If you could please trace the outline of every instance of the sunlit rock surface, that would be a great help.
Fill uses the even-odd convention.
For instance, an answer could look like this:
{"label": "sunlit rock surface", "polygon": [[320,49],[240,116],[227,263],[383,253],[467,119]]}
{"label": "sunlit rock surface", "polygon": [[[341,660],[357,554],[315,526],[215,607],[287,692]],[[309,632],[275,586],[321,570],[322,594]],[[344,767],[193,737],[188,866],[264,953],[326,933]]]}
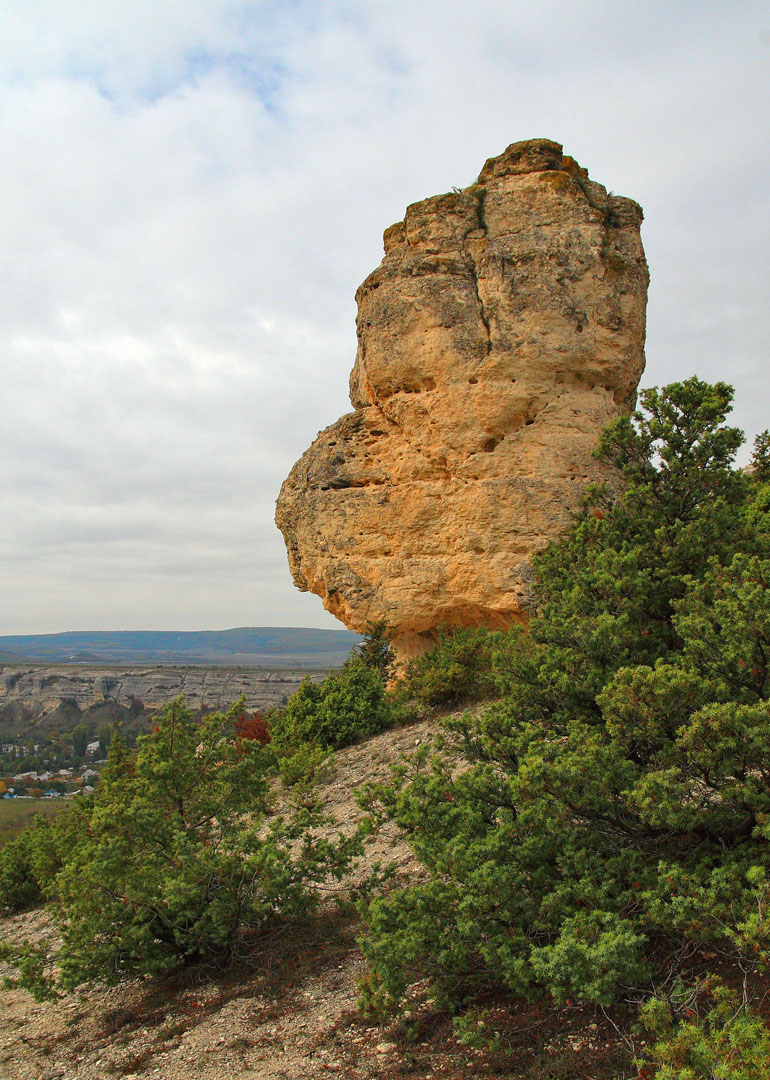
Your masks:
{"label": "sunlit rock surface", "polygon": [[319,594],[326,608],[353,630],[384,621],[402,658],[424,649],[440,625],[504,627],[526,621],[530,592],[529,557],[565,527],[587,484],[607,475],[592,454],[603,426],[632,407],[643,367],[648,272],[640,237],[641,208],[632,200],[609,194],[554,142],[540,139],[517,143],[486,163],[475,185],[408,206],[404,220],[385,231],[385,258],[358,290],[358,351],[350,382],[353,410],[322,432],[292,470],[278,498],[276,521],[284,535],[296,587]]}

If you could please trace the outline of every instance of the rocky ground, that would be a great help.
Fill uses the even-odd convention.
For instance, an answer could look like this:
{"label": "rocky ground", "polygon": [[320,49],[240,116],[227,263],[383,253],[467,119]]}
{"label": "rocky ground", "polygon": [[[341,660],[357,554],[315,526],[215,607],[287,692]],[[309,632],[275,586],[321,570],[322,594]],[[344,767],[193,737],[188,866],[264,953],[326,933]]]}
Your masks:
{"label": "rocky ground", "polygon": [[[583,1080],[614,1075],[605,1068],[616,1055],[608,1020],[576,1011],[571,1019],[535,1008],[514,1015],[500,1012],[500,1023],[506,1025],[507,1056],[472,1050],[456,1041],[449,1019],[420,1009],[409,1019],[382,1028],[356,1012],[357,981],[365,971],[355,940],[361,928],[352,914],[339,911],[331,894],[322,914],[310,926],[292,927],[261,942],[236,966],[221,970],[194,970],[163,982],[135,980],[114,988],[98,987],[74,994],[56,1003],[35,1004],[26,992],[6,990],[0,999],[0,1080],[104,1080],[160,1077],[164,1080],[222,1080],[236,1075],[248,1080],[302,1080],[337,1075],[354,1080],[414,1077],[450,1080],[471,1077]],[[399,756],[431,738],[437,724],[428,721],[374,738],[339,753],[321,791],[327,809],[349,828],[359,814],[353,793],[362,780],[385,779]],[[378,859],[393,858],[403,878],[419,872],[410,852],[394,834],[382,833],[373,842],[357,875]],[[0,935],[7,940],[23,937],[41,940],[53,931],[44,912],[39,911],[0,921]]]}

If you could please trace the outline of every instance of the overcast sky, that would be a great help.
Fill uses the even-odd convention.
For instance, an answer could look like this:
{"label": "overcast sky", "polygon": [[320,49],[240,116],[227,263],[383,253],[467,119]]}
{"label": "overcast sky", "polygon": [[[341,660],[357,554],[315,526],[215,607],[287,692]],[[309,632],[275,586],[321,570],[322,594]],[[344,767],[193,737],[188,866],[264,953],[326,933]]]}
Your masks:
{"label": "overcast sky", "polygon": [[770,425],[768,365],[770,210],[770,6],[748,0],[612,0],[126,0],[9,0],[0,7],[0,259],[5,298],[0,307],[0,634],[76,629],[197,629],[252,625],[339,626],[316,598],[295,591],[272,512],[281,481],[318,432],[349,409],[347,379],[355,355],[354,290],[382,258],[381,234],[413,201],[473,182],[484,161],[518,139],[543,136],[557,140],[607,188],[640,201],[646,213],[643,236],[651,272],[645,386],[688,376],[729,380],[736,388],[735,418],[751,435]]}

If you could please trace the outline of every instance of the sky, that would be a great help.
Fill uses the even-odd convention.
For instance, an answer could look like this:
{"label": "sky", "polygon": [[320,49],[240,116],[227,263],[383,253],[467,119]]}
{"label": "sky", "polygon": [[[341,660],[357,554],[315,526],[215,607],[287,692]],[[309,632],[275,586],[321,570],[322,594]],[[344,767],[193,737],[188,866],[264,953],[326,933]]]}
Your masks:
{"label": "sky", "polygon": [[315,597],[295,590],[273,514],[281,481],[318,432],[350,409],[346,383],[356,353],[354,290],[382,258],[382,233],[414,201],[473,182],[486,158],[525,137],[555,138],[602,184],[644,206],[643,238],[651,273],[645,387],[694,375],[735,385],[734,420],[752,436],[769,425],[770,5],[749,0],[581,0],[151,0],[11,0],[0,7],[0,274],[0,634],[112,629],[214,629],[248,625],[340,626]]}

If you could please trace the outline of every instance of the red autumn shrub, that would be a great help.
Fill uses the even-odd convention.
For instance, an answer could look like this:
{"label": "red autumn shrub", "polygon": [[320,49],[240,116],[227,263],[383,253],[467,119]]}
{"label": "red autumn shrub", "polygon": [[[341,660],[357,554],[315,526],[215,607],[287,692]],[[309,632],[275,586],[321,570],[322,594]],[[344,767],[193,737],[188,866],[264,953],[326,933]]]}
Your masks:
{"label": "red autumn shrub", "polygon": [[268,743],[271,737],[268,725],[265,719],[258,711],[251,713],[243,712],[237,716],[234,725],[237,738],[243,740],[255,741],[262,745]]}

